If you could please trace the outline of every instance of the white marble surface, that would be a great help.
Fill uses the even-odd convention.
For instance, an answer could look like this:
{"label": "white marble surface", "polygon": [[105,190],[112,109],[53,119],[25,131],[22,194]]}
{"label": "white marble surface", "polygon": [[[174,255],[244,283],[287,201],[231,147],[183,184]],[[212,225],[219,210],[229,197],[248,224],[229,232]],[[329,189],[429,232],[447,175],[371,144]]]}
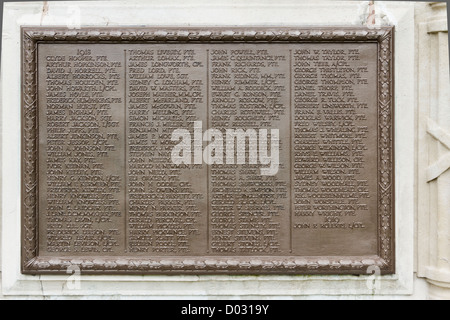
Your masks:
{"label": "white marble surface", "polygon": [[373,279],[369,277],[335,276],[125,276],[82,276],[81,289],[70,289],[71,284],[66,276],[25,276],[20,274],[20,61],[20,26],[66,26],[68,20],[72,26],[129,26],[133,25],[146,26],[255,26],[362,25],[366,20],[367,1],[300,1],[296,0],[258,1],[164,0],[146,1],[70,2],[50,2],[46,7],[43,2],[29,3],[6,3],[3,34],[2,71],[3,94],[2,99],[3,134],[2,178],[3,188],[2,219],[3,223],[2,270],[2,293],[8,297],[20,296],[33,297],[86,296],[176,298],[184,297],[207,298],[266,298],[270,297],[305,298],[332,296],[336,298],[378,298],[383,297],[398,298],[414,293],[414,214],[415,210],[414,191],[414,160],[415,151],[414,134],[415,115],[414,74],[414,5],[410,3],[377,3],[377,22],[395,24],[396,28],[396,166],[396,195],[397,257],[398,269],[396,275],[382,277],[373,288]]}

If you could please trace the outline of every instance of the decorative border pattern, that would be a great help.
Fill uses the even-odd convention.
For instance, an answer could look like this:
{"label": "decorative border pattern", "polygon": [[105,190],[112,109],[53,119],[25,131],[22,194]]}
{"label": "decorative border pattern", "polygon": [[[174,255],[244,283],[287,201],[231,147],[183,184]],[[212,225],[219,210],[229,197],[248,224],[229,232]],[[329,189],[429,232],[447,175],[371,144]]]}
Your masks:
{"label": "decorative border pattern", "polygon": [[395,117],[394,110],[393,55],[394,32],[392,31],[384,34],[379,40],[379,71],[378,75],[379,87],[379,135],[378,139],[379,157],[379,228],[379,242],[380,246],[379,251],[380,257],[395,271],[395,243],[394,239],[395,231],[395,222],[393,213],[395,209],[395,187],[394,168],[395,160],[394,137],[394,129]]}
{"label": "decorative border pattern", "polygon": [[[83,274],[286,274],[366,274],[369,267],[379,267],[382,274],[395,274],[394,179],[394,126],[393,43],[394,31],[393,27],[372,28],[278,28],[273,30],[268,28],[253,28],[253,30],[211,28],[207,29],[167,29],[161,30],[145,28],[94,28],[74,30],[63,28],[54,28],[28,27],[22,29],[22,220],[22,274],[65,274],[69,266],[77,265]],[[378,140],[378,172],[379,188],[378,211],[379,256],[361,257],[272,257],[268,258],[236,257],[143,258],[118,257],[108,258],[39,258],[38,245],[38,162],[37,51],[38,44],[43,42],[56,43],[63,42],[108,43],[158,43],[179,42],[184,43],[261,42],[265,43],[278,42],[284,43],[313,42],[377,42],[379,63],[378,80],[379,129]]]}

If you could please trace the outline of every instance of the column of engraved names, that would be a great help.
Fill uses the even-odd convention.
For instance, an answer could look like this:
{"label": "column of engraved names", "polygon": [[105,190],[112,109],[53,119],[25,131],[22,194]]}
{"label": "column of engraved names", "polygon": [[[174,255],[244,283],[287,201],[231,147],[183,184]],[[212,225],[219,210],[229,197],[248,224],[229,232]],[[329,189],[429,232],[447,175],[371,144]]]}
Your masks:
{"label": "column of engraved names", "polygon": [[127,226],[129,251],[138,254],[168,255],[200,253],[204,246],[198,244],[201,229],[206,229],[203,224],[200,210],[206,191],[203,184],[195,179],[203,169],[203,165],[175,165],[171,158],[171,152],[176,142],[171,140],[172,132],[177,129],[193,129],[194,121],[202,120],[205,114],[203,89],[205,72],[195,50],[178,49],[173,46],[147,46],[126,50],[128,83],[127,81],[128,151],[127,171],[129,200]]}
{"label": "column of engraved names", "polygon": [[[282,224],[289,224],[288,184],[289,178],[287,166],[289,147],[281,142],[281,164],[278,172],[272,176],[263,176],[260,168],[266,168],[268,164],[262,164],[260,159],[250,164],[250,154],[260,154],[265,145],[266,153],[270,155],[270,129],[280,129],[280,137],[288,135],[288,126],[281,126],[283,122],[288,123],[289,85],[289,54],[268,50],[253,45],[234,49],[217,48],[210,51],[210,104],[210,127],[221,130],[226,140],[224,147],[225,156],[222,163],[212,165],[210,172],[210,243],[211,254],[275,254],[289,251],[289,235],[283,231]],[[245,165],[238,165],[238,148],[241,143],[245,144]],[[230,155],[225,145],[234,144],[234,152]],[[226,133],[227,129],[235,130],[236,134],[230,136]],[[266,129],[268,134],[264,134],[260,129]],[[234,160],[233,164],[228,160],[229,156]]]}
{"label": "column of engraved names", "polygon": [[124,125],[119,120],[118,112],[122,107],[123,100],[118,94],[118,89],[121,84],[122,62],[118,61],[116,56],[95,52],[95,47],[87,46],[80,49],[76,46],[70,46],[61,52],[59,46],[43,46],[39,66],[43,66],[40,76],[40,85],[44,93],[41,97],[40,126],[41,141],[45,146],[41,151],[41,159],[40,168],[45,174],[40,177],[43,195],[39,200],[45,216],[41,229],[41,253],[75,254],[104,254],[119,253],[121,244],[120,218],[123,207],[120,191],[123,181],[123,171],[115,164],[121,162],[121,152],[117,150],[122,138],[120,127]]}
{"label": "column of engraved names", "polygon": [[[373,146],[373,133],[369,138],[368,121],[368,97],[359,93],[364,92],[375,92],[376,84],[367,82],[368,65],[357,46],[348,45],[343,48],[336,46],[308,46],[294,51],[294,119],[293,123],[294,173],[294,236],[296,240],[307,244],[311,241],[328,246],[321,254],[331,254],[334,245],[345,252],[345,247],[349,245],[342,237],[343,233],[366,229],[371,222],[369,215],[370,196],[367,170],[373,169],[365,155],[366,151]],[[312,237],[311,231],[318,237]],[[371,155],[373,161],[377,156]]]}

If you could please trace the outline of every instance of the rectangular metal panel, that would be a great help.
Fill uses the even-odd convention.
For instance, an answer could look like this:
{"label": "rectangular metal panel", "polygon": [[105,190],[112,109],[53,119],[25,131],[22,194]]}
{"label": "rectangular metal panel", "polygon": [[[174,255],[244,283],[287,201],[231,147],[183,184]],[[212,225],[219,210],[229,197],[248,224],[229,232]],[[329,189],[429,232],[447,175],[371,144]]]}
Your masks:
{"label": "rectangular metal panel", "polygon": [[63,273],[72,265],[78,265],[83,273],[98,274],[223,274],[365,274],[373,266],[385,274],[394,272],[393,63],[392,28],[370,29],[339,28],[329,29],[226,30],[212,29],[181,30],[125,29],[88,29],[78,30],[27,28],[23,30],[23,272],[34,274]]}

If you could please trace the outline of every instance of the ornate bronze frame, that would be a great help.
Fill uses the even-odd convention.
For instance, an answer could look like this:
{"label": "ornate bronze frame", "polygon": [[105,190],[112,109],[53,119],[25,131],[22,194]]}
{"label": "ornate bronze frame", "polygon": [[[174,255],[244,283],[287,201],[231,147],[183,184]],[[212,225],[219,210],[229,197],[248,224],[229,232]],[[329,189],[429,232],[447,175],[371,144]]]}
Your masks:
{"label": "ornate bronze frame", "polygon": [[[27,274],[65,274],[69,266],[77,265],[83,274],[282,274],[367,274],[369,267],[378,266],[382,274],[395,274],[395,241],[394,128],[394,54],[394,27],[370,28],[346,28],[342,27],[330,28],[315,27],[309,28],[253,28],[249,29],[227,28],[191,28],[187,29],[173,28],[156,29],[146,28],[91,28],[76,30],[57,28],[27,27],[22,29],[22,188],[22,273]],[[38,43],[163,43],[172,42],[189,43],[256,42],[274,43],[323,42],[374,42],[378,44],[378,112],[379,116],[378,141],[378,256],[362,257],[269,257],[265,258],[235,257],[143,258],[122,257],[64,258],[59,257],[43,258],[39,256],[38,233],[38,201],[39,197],[38,182],[38,126],[37,53]]]}

